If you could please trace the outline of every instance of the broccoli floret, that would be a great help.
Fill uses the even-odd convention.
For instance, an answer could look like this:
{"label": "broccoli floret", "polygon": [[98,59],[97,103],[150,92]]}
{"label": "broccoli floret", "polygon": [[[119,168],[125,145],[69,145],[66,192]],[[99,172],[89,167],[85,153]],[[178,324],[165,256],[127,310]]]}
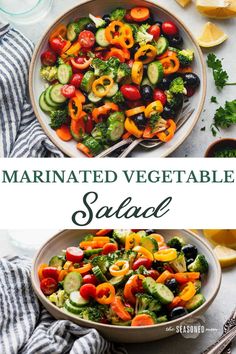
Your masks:
{"label": "broccoli floret", "polygon": [[[187,270],[186,264],[186,260],[184,255],[183,252],[180,252],[178,255],[178,256],[174,261],[170,262],[171,267],[177,272],[186,272]],[[169,247],[177,248],[173,246],[179,246],[179,245],[174,243],[174,245]]]}
{"label": "broccoli floret", "polygon": [[63,307],[66,299],[67,299],[67,296],[64,290],[59,290],[55,293],[51,294],[48,298],[50,302],[55,303],[56,306],[59,307]]}
{"label": "broccoli floret", "polygon": [[139,274],[141,274],[147,276],[149,276],[149,273],[146,267],[142,265],[137,269],[136,273]]}
{"label": "broccoli floret", "polygon": [[94,74],[97,76],[100,76],[108,74],[110,71],[108,66],[106,62],[98,58],[96,58],[92,60],[91,66],[92,66],[94,70]]}
{"label": "broccoli floret", "polygon": [[194,58],[194,52],[192,50],[188,49],[184,49],[178,52],[178,58],[180,62],[181,65],[183,66],[187,66],[191,64]]}
{"label": "broccoli floret", "polygon": [[113,95],[111,99],[113,103],[118,104],[125,102],[125,101],[124,97],[120,91],[117,91],[115,95],[114,96]]}
{"label": "broccoli floret", "polygon": [[117,75],[117,82],[120,82],[122,79],[127,77],[131,75],[131,68],[125,63],[121,63],[118,68]]}
{"label": "broccoli floret", "polygon": [[123,19],[126,13],[126,10],[122,8],[118,8],[114,10],[111,13],[110,18],[112,21],[115,20],[119,20],[119,21]]}
{"label": "broccoli floret", "polygon": [[180,251],[182,247],[186,244],[184,240],[180,237],[176,236],[174,237],[167,242],[167,244],[169,247],[174,248],[178,251]]}
{"label": "broccoli floret", "polygon": [[59,110],[51,111],[50,114],[50,125],[52,129],[56,129],[60,127],[67,122],[68,113],[67,109],[63,109],[65,110]]}
{"label": "broccoli floret", "polygon": [[58,57],[57,62],[58,67],[60,65],[65,64],[64,60],[60,57]]}
{"label": "broccoli floret", "polygon": [[99,308],[95,307],[87,307],[80,313],[80,317],[81,317],[85,320],[89,320],[91,321],[98,322],[102,319],[103,315]]}
{"label": "broccoli floret", "polygon": [[161,307],[161,305],[157,299],[154,299],[151,295],[140,293],[138,293],[134,296],[136,296],[136,301],[135,310],[136,314],[143,311],[147,310],[149,311],[156,312],[160,311]]}
{"label": "broccoli floret", "polygon": [[44,66],[42,67],[41,67],[40,71],[40,75],[41,77],[49,82],[51,82],[57,79],[57,74],[58,70],[56,66]]}
{"label": "broccoli floret", "polygon": [[199,254],[193,262],[188,266],[188,270],[192,272],[194,272],[207,273],[208,271],[209,266],[207,261],[204,255],[200,254]]}
{"label": "broccoli floret", "polygon": [[101,18],[96,17],[91,14],[89,14],[89,18],[93,21],[96,27],[97,28],[98,28],[102,27],[106,25],[106,22]]}
{"label": "broccoli floret", "polygon": [[102,144],[106,142],[106,140],[107,126],[105,122],[101,122],[97,124],[96,125],[93,129],[91,133],[91,134],[93,137],[95,139],[101,143],[103,143]]}
{"label": "broccoli floret", "polygon": [[157,133],[157,132],[165,130],[166,126],[166,121],[161,117],[159,113],[153,113],[150,118],[150,119],[149,123],[152,130],[152,133]]}
{"label": "broccoli floret", "polygon": [[104,275],[107,271],[110,265],[110,263],[108,257],[104,255],[100,255],[95,257],[91,260],[91,262],[93,266],[94,267],[98,265]]}
{"label": "broccoli floret", "polygon": [[153,35],[149,34],[147,31],[147,29],[151,26],[148,24],[142,24],[139,28],[135,36],[135,40],[142,46],[153,40]]}
{"label": "broccoli floret", "polygon": [[186,90],[184,86],[184,82],[182,78],[180,77],[175,78],[173,81],[172,81],[170,85],[169,92],[172,94],[185,94],[186,92]]}
{"label": "broccoli floret", "polygon": [[182,107],[183,103],[183,94],[173,94],[169,91],[165,91],[167,97],[167,101],[170,107],[171,108],[176,109],[180,109],[178,108]]}
{"label": "broccoli floret", "polygon": [[120,65],[120,60],[118,58],[114,57],[110,57],[107,62],[107,65],[110,70],[110,73],[113,78],[117,76],[118,69]]}
{"label": "broccoli floret", "polygon": [[139,26],[135,24],[131,23],[128,24],[128,25],[132,30],[133,37],[136,38],[136,35],[139,29]]}
{"label": "broccoli floret", "polygon": [[92,234],[88,234],[83,237],[83,241],[92,241],[94,237],[94,235]]}
{"label": "broccoli floret", "polygon": [[113,232],[113,237],[118,243],[123,245],[125,244],[126,236],[128,236],[131,232],[131,230],[129,229],[114,229]]}

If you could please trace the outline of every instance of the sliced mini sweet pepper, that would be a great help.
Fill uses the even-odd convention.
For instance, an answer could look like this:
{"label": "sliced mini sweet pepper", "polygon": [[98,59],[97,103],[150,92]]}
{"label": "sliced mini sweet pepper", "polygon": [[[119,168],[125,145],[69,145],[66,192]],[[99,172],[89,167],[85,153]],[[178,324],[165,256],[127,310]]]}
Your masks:
{"label": "sliced mini sweet pepper", "polygon": [[83,63],[77,63],[75,59],[73,58],[70,59],[71,61],[72,66],[76,69],[83,70],[89,67],[92,61],[92,58],[86,59],[85,59]]}
{"label": "sliced mini sweet pepper", "polygon": [[141,46],[135,54],[134,59],[136,61],[140,61],[144,64],[150,63],[156,56],[157,52],[156,48],[152,45],[150,44],[145,45]]}
{"label": "sliced mini sweet pepper", "polygon": [[161,102],[162,101],[157,100],[155,101],[154,101],[147,106],[145,110],[145,116],[146,118],[150,118],[152,114],[157,113],[162,113],[163,111],[163,106]]}
{"label": "sliced mini sweet pepper", "polygon": [[143,130],[140,130],[136,125],[132,119],[128,118],[126,118],[124,126],[127,131],[132,135],[133,135],[137,138],[141,138],[143,134]]}
{"label": "sliced mini sweet pepper", "polygon": [[154,260],[153,254],[145,248],[141,246],[136,246],[132,249],[137,252],[138,252],[138,256],[145,256],[143,257],[147,258],[152,261]]}
{"label": "sliced mini sweet pepper", "polygon": [[164,73],[165,75],[169,75],[174,73],[178,71],[179,70],[180,64],[179,60],[176,55],[172,55],[160,60],[161,63],[163,67]]}
{"label": "sliced mini sweet pepper", "polygon": [[125,306],[123,304],[120,296],[115,296],[115,298],[113,302],[111,304],[111,308],[117,315],[120,318],[124,321],[129,321],[131,320],[131,316],[127,310],[126,312]]}
{"label": "sliced mini sweet pepper", "polygon": [[180,296],[181,300],[185,301],[189,301],[196,293],[196,289],[193,283],[192,282],[188,282],[184,287],[183,289],[179,294],[179,298]]}
{"label": "sliced mini sweet pepper", "polygon": [[92,265],[89,263],[85,264],[82,267],[76,268],[73,266],[72,265],[69,269],[69,272],[77,272],[81,274],[87,273],[88,272],[92,269]]}
{"label": "sliced mini sweet pepper", "polygon": [[142,282],[145,277],[144,275],[140,274],[136,274],[132,276],[131,276],[125,285],[124,290],[124,295],[125,299],[131,303],[131,304],[135,304],[136,302],[136,298],[134,292],[139,292],[142,288]]}
{"label": "sliced mini sweet pepper", "polygon": [[111,266],[110,266],[109,270],[112,276],[121,276],[127,274],[129,271],[129,262],[126,260],[118,260]]}
{"label": "sliced mini sweet pepper", "polygon": [[77,42],[75,43],[68,48],[66,50],[64,46],[63,51],[63,53],[62,58],[73,55],[76,56],[77,56],[81,48],[81,44],[80,46],[79,42]]}
{"label": "sliced mini sweet pepper", "polygon": [[99,284],[96,288],[96,296],[95,298],[98,303],[107,305],[112,303],[114,301],[115,297],[115,289],[113,285],[109,283],[101,283],[103,284]]}
{"label": "sliced mini sweet pepper", "polygon": [[173,274],[167,270],[164,271],[164,272],[160,274],[161,275],[157,278],[156,282],[158,283],[162,283],[164,284],[166,280],[173,278]]}
{"label": "sliced mini sweet pepper", "polygon": [[121,63],[122,62],[125,62],[126,56],[127,56],[123,49],[118,48],[114,47],[112,47],[107,53],[105,57],[106,61],[107,60],[112,57],[115,57],[119,59]]}
{"label": "sliced mini sweet pepper", "polygon": [[98,123],[100,114],[101,115],[106,115],[111,111],[118,111],[119,109],[118,105],[115,104],[111,102],[107,102],[102,106],[98,107],[94,109],[93,108],[92,114],[93,120],[97,123]]}
{"label": "sliced mini sweet pepper", "polygon": [[177,258],[177,252],[175,248],[166,248],[168,249],[163,249],[158,251],[154,253],[154,257],[157,261],[166,262],[172,261]]}
{"label": "sliced mini sweet pepper", "polygon": [[78,120],[79,120],[82,112],[82,107],[81,100],[77,97],[72,97],[69,102],[68,107],[69,114],[71,118],[71,119]]}
{"label": "sliced mini sweet pepper", "polygon": [[84,153],[87,157],[93,157],[93,156],[88,147],[83,144],[84,143],[79,142],[77,145],[77,149]]}
{"label": "sliced mini sweet pepper", "polygon": [[61,24],[55,28],[51,34],[49,38],[49,42],[50,41],[55,38],[59,37],[60,38],[66,38],[67,31],[67,27],[63,24]]}
{"label": "sliced mini sweet pepper", "polygon": [[187,283],[187,282],[196,280],[200,278],[200,273],[198,272],[179,272],[174,274],[174,278],[176,279],[178,283],[182,284]]}
{"label": "sliced mini sweet pepper", "polygon": [[175,122],[171,119],[168,119],[166,123],[167,125],[167,129],[165,131],[157,133],[157,137],[163,142],[167,142],[171,140],[173,137],[176,130],[176,126]]}
{"label": "sliced mini sweet pepper", "polygon": [[140,85],[141,82],[143,77],[143,63],[140,61],[134,61],[134,62],[132,66],[131,75],[132,80],[135,84]]}
{"label": "sliced mini sweet pepper", "polygon": [[102,98],[103,97],[107,95],[114,83],[114,81],[110,76],[104,75],[94,81],[92,85],[92,90],[95,95]]}
{"label": "sliced mini sweet pepper", "polygon": [[125,111],[127,112],[125,112],[127,117],[130,117],[137,114],[145,112],[145,106],[140,106],[138,107],[137,107],[130,109]]}

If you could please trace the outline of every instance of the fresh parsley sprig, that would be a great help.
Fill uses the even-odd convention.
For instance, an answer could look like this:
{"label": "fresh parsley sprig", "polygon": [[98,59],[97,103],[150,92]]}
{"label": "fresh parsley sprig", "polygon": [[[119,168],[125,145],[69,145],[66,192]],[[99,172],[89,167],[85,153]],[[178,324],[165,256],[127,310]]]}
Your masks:
{"label": "fresh parsley sprig", "polygon": [[222,63],[220,59],[218,59],[214,53],[210,53],[207,57],[207,63],[208,67],[212,69],[213,73],[213,76],[217,89],[221,90],[224,86],[229,85],[236,85],[236,83],[229,83],[228,81],[229,77],[227,72],[223,69]]}
{"label": "fresh parsley sprig", "polygon": [[217,132],[218,129],[218,132],[220,128],[228,128],[232,125],[236,124],[236,100],[232,100],[234,101],[226,101],[224,107],[220,107],[217,109],[215,114],[213,123],[211,127],[212,134],[215,136]]}

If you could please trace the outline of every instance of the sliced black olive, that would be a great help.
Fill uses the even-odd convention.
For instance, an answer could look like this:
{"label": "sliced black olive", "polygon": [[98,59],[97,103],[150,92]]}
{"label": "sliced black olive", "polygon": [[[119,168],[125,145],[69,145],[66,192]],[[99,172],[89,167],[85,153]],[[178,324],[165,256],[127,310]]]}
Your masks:
{"label": "sliced black olive", "polygon": [[169,37],[168,39],[170,47],[171,46],[178,48],[182,47],[183,43],[183,38],[179,35],[177,35],[173,37]]}
{"label": "sliced black olive", "polygon": [[145,231],[147,235],[151,235],[151,234],[155,233],[155,230],[151,229],[149,229],[145,230]]}
{"label": "sliced black olive", "polygon": [[183,316],[187,314],[188,313],[186,309],[183,307],[180,306],[175,308],[171,311],[170,315],[170,319],[173,320]]}
{"label": "sliced black olive", "polygon": [[200,85],[200,80],[198,76],[196,74],[192,73],[185,73],[183,77],[184,83],[186,86],[196,88]]}
{"label": "sliced black olive", "polygon": [[158,88],[162,89],[163,90],[168,90],[172,81],[172,79],[171,78],[167,76],[168,77],[164,77],[158,84]]}
{"label": "sliced black olive", "polygon": [[161,114],[164,119],[171,118],[175,117],[176,115],[176,113],[174,109],[168,105],[166,105],[163,110],[162,114]]}
{"label": "sliced black olive", "polygon": [[184,254],[187,260],[188,259],[195,259],[198,253],[198,251],[196,247],[196,246],[189,244],[186,245],[181,248],[183,249],[181,249]]}
{"label": "sliced black olive", "polygon": [[175,294],[178,290],[178,283],[175,278],[171,278],[171,279],[166,280],[165,285]]}
{"label": "sliced black olive", "polygon": [[192,258],[190,258],[186,260],[186,265],[189,266],[193,261],[194,263],[194,259]]}
{"label": "sliced black olive", "polygon": [[111,21],[110,16],[107,14],[106,14],[101,18],[106,22],[107,26]]}
{"label": "sliced black olive", "polygon": [[144,101],[148,101],[152,99],[153,95],[153,88],[149,85],[144,85],[142,86],[141,87],[141,95]]}
{"label": "sliced black olive", "polygon": [[140,47],[140,46],[137,42],[131,49],[131,55],[133,55],[134,56],[136,52],[137,52]]}
{"label": "sliced black olive", "polygon": [[92,31],[90,32],[96,33],[97,29],[94,23],[89,23],[85,26],[85,30]]}
{"label": "sliced black olive", "polygon": [[143,113],[139,113],[139,114],[132,116],[132,119],[137,127],[141,130],[145,129],[147,121],[144,114]]}

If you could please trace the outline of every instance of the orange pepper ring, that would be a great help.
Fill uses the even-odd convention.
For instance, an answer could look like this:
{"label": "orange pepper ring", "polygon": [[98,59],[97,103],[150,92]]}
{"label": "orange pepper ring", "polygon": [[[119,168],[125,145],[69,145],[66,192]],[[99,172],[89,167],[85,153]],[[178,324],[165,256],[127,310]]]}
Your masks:
{"label": "orange pepper ring", "polygon": [[173,137],[176,130],[176,126],[175,122],[171,119],[169,119],[168,121],[167,119],[167,124],[168,128],[163,132],[157,133],[157,136],[161,141],[166,142],[170,141]]}
{"label": "orange pepper ring", "polygon": [[138,106],[140,107],[136,107],[126,111],[126,116],[129,117],[130,117],[139,113],[141,113],[145,111],[145,106]]}
{"label": "orange pepper ring", "polygon": [[110,110],[116,111],[120,110],[119,109],[118,105],[115,104],[111,102],[107,102],[102,106],[96,108],[92,111],[92,115],[93,119],[96,123],[98,123],[98,119],[99,115],[107,114]]}
{"label": "orange pepper ring", "polygon": [[[82,112],[82,105],[80,99],[77,98],[79,97],[74,97],[72,98],[71,98],[68,105],[68,109],[71,119],[78,120],[80,119],[80,116]],[[77,111],[76,109],[77,107]]]}
{"label": "orange pepper ring", "polygon": [[49,42],[50,41],[55,38],[58,37],[66,38],[67,28],[64,24],[60,24],[60,25],[55,28],[55,29],[51,34],[49,38]]}
{"label": "orange pepper ring", "polygon": [[179,297],[182,299],[180,300],[189,301],[196,293],[196,289],[193,283],[192,282],[188,282],[183,289],[179,295]]}
{"label": "orange pepper ring", "polygon": [[[103,284],[99,284],[96,288],[96,298],[95,296],[96,301],[100,303],[101,304],[109,304],[113,302],[115,297],[115,289],[113,285],[109,283],[101,283]],[[108,296],[104,295],[101,297],[99,297],[99,292],[102,290],[104,290],[107,289],[109,290],[109,294]]]}
{"label": "orange pepper ring", "polygon": [[[108,42],[112,44],[114,44],[113,40],[115,39],[115,33],[119,32],[119,29],[123,27],[125,25],[120,21],[112,21],[105,29],[105,36]],[[118,29],[116,28],[117,26],[118,28]]]}
{"label": "orange pepper ring", "polygon": [[180,64],[179,60],[176,55],[171,55],[173,56],[170,56],[161,60],[160,61],[163,67],[164,73],[166,75],[168,75],[178,71],[179,70]]}
{"label": "orange pepper ring", "polygon": [[[157,51],[155,47],[152,45],[148,44],[139,48],[137,52],[135,53],[134,60],[137,61],[142,61],[143,64],[146,64],[150,62],[155,58]],[[143,60],[142,60],[139,58],[144,56],[147,58]]]}

